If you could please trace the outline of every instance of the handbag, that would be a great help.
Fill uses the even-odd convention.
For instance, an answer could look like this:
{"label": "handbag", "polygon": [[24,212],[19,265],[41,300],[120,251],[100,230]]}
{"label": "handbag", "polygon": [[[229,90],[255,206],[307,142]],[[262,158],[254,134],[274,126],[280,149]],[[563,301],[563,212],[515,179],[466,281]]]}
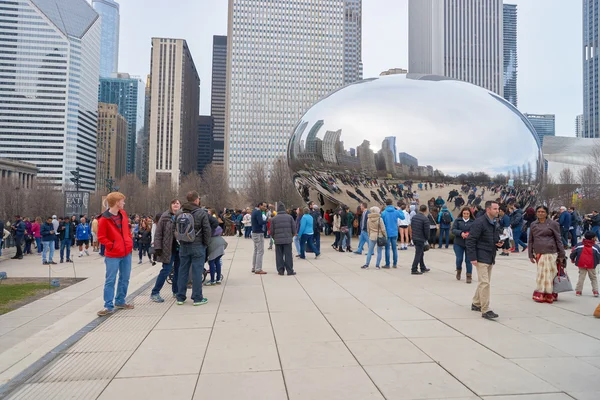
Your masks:
{"label": "handbag", "polygon": [[572,284],[564,268],[560,265],[559,265],[557,274],[553,282],[553,293],[559,293],[568,292],[573,290]]}
{"label": "handbag", "polygon": [[430,250],[430,245],[428,241],[425,241],[424,246],[424,247],[423,251],[425,252]]}
{"label": "handbag", "polygon": [[387,238],[382,236],[380,236],[380,230],[379,221],[378,223],[378,227],[377,246],[380,247],[385,247],[387,244]]}
{"label": "handbag", "polygon": [[349,232],[349,228],[347,226],[343,226],[340,228],[340,232],[344,234],[347,234]]}

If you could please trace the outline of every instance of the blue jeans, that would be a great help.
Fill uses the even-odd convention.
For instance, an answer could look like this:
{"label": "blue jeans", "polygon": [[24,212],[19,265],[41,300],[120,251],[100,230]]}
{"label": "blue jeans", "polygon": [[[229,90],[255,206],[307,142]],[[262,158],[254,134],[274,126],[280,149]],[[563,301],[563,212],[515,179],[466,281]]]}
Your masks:
{"label": "blue jeans", "polygon": [[376,267],[379,267],[380,265],[381,260],[382,256],[382,247],[378,247],[377,244],[377,240],[370,240],[369,238],[368,243],[368,247],[367,252],[366,263],[365,265],[369,266],[371,259],[371,258],[374,253],[374,249],[377,245],[377,254]]}
{"label": "blue jeans", "polygon": [[42,245],[41,238],[35,238],[37,249],[38,254],[41,254],[42,252]]}
{"label": "blue jeans", "polygon": [[307,246],[314,252],[316,256],[319,256],[319,251],[315,248],[313,240],[313,235],[303,234],[300,239],[300,258],[304,259],[305,257],[305,245],[309,245]]}
{"label": "blue jeans", "polygon": [[458,270],[462,270],[462,267],[463,259],[466,265],[466,269],[468,274],[472,274],[472,265],[466,253],[466,248],[462,246],[455,244],[454,243],[453,247],[456,257],[456,269]]}
{"label": "blue jeans", "polygon": [[450,232],[450,228],[448,227],[442,227],[440,228],[439,245],[440,249],[442,246],[443,237],[445,236],[445,247],[448,248],[449,246]]}
{"label": "blue jeans", "polygon": [[[129,282],[131,271],[131,263],[132,257],[131,253],[124,257],[118,258],[105,257],[106,272],[104,290],[104,307],[109,310],[113,309],[115,305],[121,305],[125,304]],[[117,272],[119,276],[116,293],[116,298],[115,295],[115,284],[117,280]]]}
{"label": "blue jeans", "polygon": [[183,243],[180,248],[180,267],[177,285],[178,289],[177,296],[178,301],[186,301],[187,285],[191,266],[192,272],[192,293],[191,298],[194,302],[198,302],[203,299],[202,286],[202,281],[204,269],[204,264],[206,260],[206,246],[200,243]]}
{"label": "blue jeans", "polygon": [[390,257],[389,252],[391,246],[393,257],[393,265],[397,265],[398,259],[397,240],[398,236],[388,236],[385,248],[385,256],[386,266],[390,266]]}
{"label": "blue jeans", "polygon": [[321,232],[319,231],[315,231],[313,235],[313,240],[316,248],[319,253],[320,251],[320,238]]}
{"label": "blue jeans", "polygon": [[[54,245],[53,241],[46,241],[41,243],[43,243],[43,250],[42,259],[43,263],[50,262],[54,261],[53,260],[54,250]],[[49,252],[49,256],[48,258],[48,254]]]}
{"label": "blue jeans", "polygon": [[366,243],[369,247],[369,242],[368,233],[365,231],[361,231],[359,238],[359,243],[356,252],[358,254],[362,254],[364,246]]}
{"label": "blue jeans", "polygon": [[562,242],[564,247],[568,247],[569,243],[568,237],[569,231],[568,229],[564,229],[562,226],[560,229]]}
{"label": "blue jeans", "polygon": [[[221,280],[222,270],[222,262],[221,260],[222,256],[220,256],[213,260],[209,260],[210,276],[210,280],[213,284],[214,283]],[[215,280],[215,276],[216,274],[216,278]]]}
{"label": "blue jeans", "polygon": [[61,241],[60,250],[60,258],[62,262],[63,258],[65,248],[66,250],[66,255],[67,260],[70,260],[70,251],[71,239],[65,239]]}
{"label": "blue jeans", "polygon": [[102,243],[100,246],[100,253],[99,251],[100,256],[104,256],[105,254],[105,247]]}
{"label": "blue jeans", "polygon": [[353,227],[351,223],[349,225],[347,237],[347,241],[346,246],[347,248],[351,248],[351,241],[353,233]]}
{"label": "blue jeans", "polygon": [[293,240],[296,250],[297,254],[299,255],[301,254],[300,245],[300,238],[298,236],[294,236]]}
{"label": "blue jeans", "polygon": [[522,227],[517,227],[513,229],[513,239],[515,243],[515,252],[519,252],[519,246],[523,247],[523,248],[527,247],[527,244],[521,241]]}
{"label": "blue jeans", "polygon": [[178,289],[178,281],[180,259],[179,258],[179,252],[172,253],[170,263],[166,264],[164,262],[160,272],[158,276],[154,287],[152,290],[151,295],[158,295],[162,289],[167,278],[174,268],[174,275],[172,285],[172,293],[177,295]]}
{"label": "blue jeans", "polygon": [[246,238],[250,238],[251,236],[251,231],[252,227],[250,225],[249,227],[245,227],[245,232],[244,237]]}
{"label": "blue jeans", "polygon": [[150,243],[146,244],[139,243],[138,246],[139,252],[138,250],[139,256],[139,260],[142,261],[144,253],[147,254],[148,257],[151,262],[152,260],[150,253],[149,255],[149,250],[151,246]]}
{"label": "blue jeans", "polygon": [[600,239],[600,226],[594,226],[596,227],[592,227],[591,231],[595,234],[598,239]]}

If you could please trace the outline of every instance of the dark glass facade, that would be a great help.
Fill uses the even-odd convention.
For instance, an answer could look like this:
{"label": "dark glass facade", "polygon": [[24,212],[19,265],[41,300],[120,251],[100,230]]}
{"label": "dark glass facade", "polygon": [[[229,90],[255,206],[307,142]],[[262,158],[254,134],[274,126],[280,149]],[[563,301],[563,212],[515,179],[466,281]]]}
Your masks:
{"label": "dark glass facade", "polygon": [[227,36],[213,36],[212,75],[211,100],[211,115],[214,121],[213,130],[213,141],[212,145],[213,153],[211,157],[213,163],[222,166],[224,163],[224,149],[225,127],[226,88],[227,41]]}
{"label": "dark glass facade", "polygon": [[511,4],[503,4],[503,35],[504,57],[504,98],[509,102],[516,107],[518,106],[517,95],[517,71],[518,67],[517,46],[517,5]]}
{"label": "dark glass facade", "polygon": [[212,116],[206,116],[200,115],[198,122],[198,147],[197,172],[201,175],[207,165],[213,161],[213,157],[214,127],[214,120]]}

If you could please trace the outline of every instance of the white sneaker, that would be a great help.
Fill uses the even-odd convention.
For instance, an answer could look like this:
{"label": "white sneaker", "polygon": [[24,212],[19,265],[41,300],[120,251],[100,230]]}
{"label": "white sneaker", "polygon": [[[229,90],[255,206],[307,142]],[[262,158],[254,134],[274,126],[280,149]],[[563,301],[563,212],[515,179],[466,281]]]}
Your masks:
{"label": "white sneaker", "polygon": [[83,252],[80,252],[79,257],[82,257],[83,256]]}
{"label": "white sneaker", "polygon": [[88,257],[89,255],[88,250],[85,250],[85,253]]}

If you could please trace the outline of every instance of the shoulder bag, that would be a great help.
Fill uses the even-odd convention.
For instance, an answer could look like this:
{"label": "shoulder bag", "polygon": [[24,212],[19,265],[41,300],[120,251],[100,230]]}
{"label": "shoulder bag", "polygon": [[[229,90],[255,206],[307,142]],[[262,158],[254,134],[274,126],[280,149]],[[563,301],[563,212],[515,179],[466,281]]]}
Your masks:
{"label": "shoulder bag", "polygon": [[383,236],[380,235],[381,231],[380,230],[380,222],[382,221],[378,221],[378,227],[377,246],[380,247],[385,247],[387,243],[387,238]]}

